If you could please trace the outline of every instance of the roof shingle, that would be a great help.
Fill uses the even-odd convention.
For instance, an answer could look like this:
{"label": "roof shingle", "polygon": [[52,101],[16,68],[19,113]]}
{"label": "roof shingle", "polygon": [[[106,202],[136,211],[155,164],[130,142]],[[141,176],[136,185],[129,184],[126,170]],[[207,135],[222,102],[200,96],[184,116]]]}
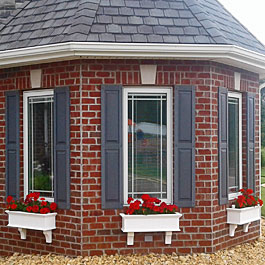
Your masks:
{"label": "roof shingle", "polygon": [[12,49],[67,42],[71,41],[108,42],[149,43],[203,44],[231,44],[265,54],[265,47],[216,0],[102,0],[33,0],[27,1],[7,19],[5,25],[0,27],[0,50]]}

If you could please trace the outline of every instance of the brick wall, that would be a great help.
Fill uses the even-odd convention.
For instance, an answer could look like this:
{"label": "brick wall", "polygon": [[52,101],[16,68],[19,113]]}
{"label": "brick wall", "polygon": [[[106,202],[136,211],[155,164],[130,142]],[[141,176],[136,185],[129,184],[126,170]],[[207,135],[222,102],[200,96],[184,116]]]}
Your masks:
{"label": "brick wall", "polygon": [[[31,67],[24,67],[0,71],[0,205],[0,241],[5,243],[0,245],[0,255],[10,254],[14,251],[28,253],[46,253],[50,252],[69,255],[88,255],[140,253],[154,252],[159,253],[169,253],[173,252],[184,253],[211,252],[221,248],[233,245],[242,240],[247,241],[256,238],[259,233],[259,222],[250,225],[249,233],[243,235],[241,227],[237,230],[234,238],[229,238],[225,206],[218,206],[218,115],[217,111],[218,87],[222,86],[234,90],[234,70],[242,72],[241,91],[258,92],[258,76],[248,72],[219,64],[207,62],[188,61],[116,60],[83,60],[47,64]],[[152,233],[154,242],[144,242],[144,233],[136,233],[134,246],[126,246],[126,234],[121,232],[121,219],[117,210],[101,210],[101,145],[100,92],[101,84],[141,85],[140,81],[139,64],[150,64],[157,63],[157,80],[156,85],[169,86],[184,84],[191,84],[196,86],[196,208],[184,208],[179,211],[183,214],[180,222],[181,232],[173,233],[171,245],[164,245],[164,233]],[[4,91],[14,89],[25,90],[30,89],[29,72],[30,68],[43,68],[42,88],[51,88],[65,85],[70,86],[71,96],[71,211],[59,211],[57,219],[57,228],[53,233],[53,244],[44,244],[44,237],[40,232],[30,231],[27,241],[20,240],[16,229],[6,227],[7,219],[4,213],[5,156],[4,107]],[[21,151],[21,197],[23,195],[23,156]],[[258,173],[259,153],[257,144],[256,161],[257,168],[256,172],[258,185]],[[22,100],[21,103],[21,131],[23,131],[22,124]],[[23,137],[21,133],[21,150],[23,149]],[[257,95],[257,110],[256,114],[258,119],[258,93]],[[243,163],[243,176],[247,172]],[[258,139],[259,135],[257,122],[256,130]],[[243,147],[243,162],[246,151]],[[244,126],[243,139],[244,144],[245,130]]]}
{"label": "brick wall", "polygon": [[80,95],[79,88],[80,77],[79,79],[80,66],[79,62],[64,62],[51,65],[43,65],[43,79],[42,86],[44,89],[64,85],[70,85],[71,105],[71,196],[71,210],[59,210],[57,217],[57,228],[53,233],[53,240],[52,244],[46,244],[44,234],[39,231],[28,230],[27,240],[21,240],[17,230],[18,229],[6,227],[7,221],[7,217],[4,212],[5,180],[5,123],[5,96],[4,91],[17,89],[21,90],[20,105],[20,129],[21,133],[20,140],[21,155],[20,159],[21,169],[20,196],[23,197],[23,98],[22,90],[30,90],[30,68],[28,67],[6,70],[1,70],[0,75],[0,118],[1,122],[0,133],[0,243],[0,255],[8,255],[14,252],[33,253],[54,253],[77,256],[81,254],[81,205],[80,201],[81,195],[81,187],[80,162],[81,158],[80,149]]}

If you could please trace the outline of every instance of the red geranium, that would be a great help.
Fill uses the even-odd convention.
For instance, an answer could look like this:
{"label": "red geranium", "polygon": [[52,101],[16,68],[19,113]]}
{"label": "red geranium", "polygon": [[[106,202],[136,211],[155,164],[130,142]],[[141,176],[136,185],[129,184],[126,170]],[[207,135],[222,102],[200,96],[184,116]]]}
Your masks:
{"label": "red geranium", "polygon": [[143,196],[141,197],[143,201],[148,201],[150,198],[151,197],[147,194],[143,194],[145,195],[141,195]]}
{"label": "red geranium", "polygon": [[50,204],[50,208],[53,212],[54,211],[57,209],[57,204],[53,202],[53,203]]}
{"label": "red geranium", "polygon": [[42,201],[41,204],[41,206],[46,206],[47,204],[47,202],[46,201]]}
{"label": "red geranium", "polygon": [[177,206],[175,205],[169,205],[164,202],[161,203],[161,200],[157,199],[158,198],[151,197],[147,194],[145,194],[141,196],[142,202],[139,200],[135,200],[132,198],[128,198],[129,208],[126,213],[130,215],[134,214],[135,215],[159,214],[174,214],[177,210]]}
{"label": "red geranium", "polygon": [[17,206],[16,204],[11,204],[11,209],[14,210],[18,207]]}
{"label": "red geranium", "polygon": [[242,208],[254,206],[258,205],[262,206],[263,205],[263,201],[261,200],[256,196],[252,195],[253,191],[252,189],[246,189],[248,190],[242,189],[238,190],[240,191],[242,195],[239,195],[235,200],[235,204],[236,208]]}
{"label": "red geranium", "polygon": [[13,197],[12,196],[8,196],[6,200],[8,204],[9,203],[13,200]]}
{"label": "red geranium", "polygon": [[36,193],[31,193],[27,195],[24,201],[20,200],[21,201],[16,201],[11,197],[13,196],[8,196],[6,202],[7,200],[7,208],[11,211],[18,211],[29,212],[47,214],[47,213],[54,212],[57,208],[57,204],[55,203],[51,203],[47,201],[46,202],[44,197],[39,199],[40,195],[40,193],[34,192]]}
{"label": "red geranium", "polygon": [[128,204],[130,204],[130,202],[134,200],[132,197],[129,197],[127,201]]}
{"label": "red geranium", "polygon": [[29,206],[26,208],[27,212],[31,212],[32,210],[32,208],[33,207]]}
{"label": "red geranium", "polygon": [[40,211],[41,214],[46,214],[50,212],[50,209],[46,207],[47,208],[42,208]]}
{"label": "red geranium", "polygon": [[40,212],[39,211],[39,206],[38,205],[34,205],[32,208],[32,211],[36,213]]}

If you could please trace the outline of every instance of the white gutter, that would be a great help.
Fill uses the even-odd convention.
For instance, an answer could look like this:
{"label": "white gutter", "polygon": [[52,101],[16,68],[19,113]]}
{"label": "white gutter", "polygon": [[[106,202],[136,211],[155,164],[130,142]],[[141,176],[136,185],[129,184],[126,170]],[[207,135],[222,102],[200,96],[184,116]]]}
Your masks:
{"label": "white gutter", "polygon": [[0,53],[0,68],[7,68],[15,66],[24,65],[36,64],[61,60],[77,59],[82,58],[134,58],[175,59],[198,60],[210,60],[231,65],[237,67],[258,73],[265,77],[265,55],[232,45],[204,45],[182,44],[170,44],[122,43],[70,42],[68,43],[56,44],[2,51]]}

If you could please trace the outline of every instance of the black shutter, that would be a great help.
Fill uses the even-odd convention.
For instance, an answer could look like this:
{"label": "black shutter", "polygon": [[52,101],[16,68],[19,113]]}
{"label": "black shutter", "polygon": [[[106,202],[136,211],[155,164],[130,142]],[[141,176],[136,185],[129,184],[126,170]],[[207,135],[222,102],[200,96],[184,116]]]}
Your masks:
{"label": "black shutter", "polygon": [[19,139],[20,130],[19,125],[19,91],[9,91],[5,93],[6,113],[5,119],[6,125],[6,167],[5,165],[6,173],[6,195],[11,196],[15,199],[19,199],[19,193],[20,171],[20,161],[19,154],[20,156]]}
{"label": "black shutter", "polygon": [[113,209],[122,208],[123,204],[123,184],[122,161],[122,85],[103,85],[101,89],[101,117],[102,123],[101,130],[102,132],[101,137],[102,153],[101,151],[102,159],[102,174],[101,178],[102,192],[102,209]]}
{"label": "black shutter", "polygon": [[195,86],[175,86],[174,126],[174,198],[174,202],[177,206],[182,207],[195,207]]}
{"label": "black shutter", "polygon": [[255,95],[256,94],[247,92],[246,95],[246,108],[247,114],[246,112],[247,124],[247,139],[246,137],[247,143],[246,142],[247,149],[247,188],[253,189],[254,193],[255,191]]}
{"label": "black shutter", "polygon": [[219,88],[218,114],[218,118],[219,148],[219,201],[219,205],[223,205],[228,203],[228,92],[226,88],[220,87]]}
{"label": "black shutter", "polygon": [[55,201],[60,209],[70,209],[70,106],[69,87],[63,87],[61,88],[56,88],[54,91],[54,174],[55,196]]}

